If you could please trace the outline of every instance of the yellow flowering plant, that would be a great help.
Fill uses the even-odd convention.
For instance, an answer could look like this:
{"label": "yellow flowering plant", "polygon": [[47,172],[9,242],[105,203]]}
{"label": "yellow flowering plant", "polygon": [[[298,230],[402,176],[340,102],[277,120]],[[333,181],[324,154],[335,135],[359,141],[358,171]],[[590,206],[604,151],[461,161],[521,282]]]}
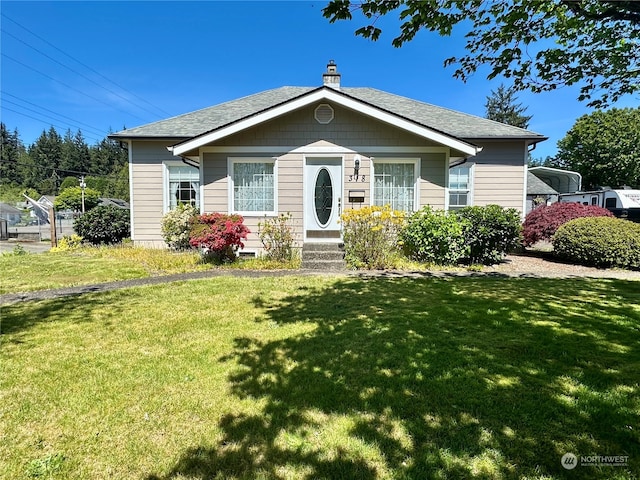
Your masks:
{"label": "yellow flowering plant", "polygon": [[341,216],[345,253],[345,258],[348,264],[355,268],[378,269],[391,268],[400,251],[399,234],[405,223],[405,212],[391,209],[389,205],[383,206],[368,206],[357,209],[346,210]]}

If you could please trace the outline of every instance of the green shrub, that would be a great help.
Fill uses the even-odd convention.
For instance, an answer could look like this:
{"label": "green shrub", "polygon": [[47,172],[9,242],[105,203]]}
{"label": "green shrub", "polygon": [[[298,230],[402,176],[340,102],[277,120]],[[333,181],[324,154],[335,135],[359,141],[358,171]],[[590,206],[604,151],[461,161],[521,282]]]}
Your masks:
{"label": "green shrub", "polygon": [[80,186],[72,186],[61,191],[56,197],[54,203],[54,208],[57,210],[71,210],[77,212],[81,212],[83,209],[83,200],[84,202],[84,212],[88,211],[94,208],[100,204],[100,197],[101,193],[99,191],[89,188],[82,189]]}
{"label": "green shrub", "polygon": [[399,252],[398,245],[398,234],[404,224],[405,212],[391,210],[389,205],[383,207],[377,206],[370,206],[357,209],[346,210],[341,216],[346,263],[355,268],[382,269],[393,267],[395,258]]}
{"label": "green shrub", "polygon": [[589,266],[606,267],[640,268],[640,225],[626,220],[607,217],[590,217],[571,220],[560,227],[552,239],[555,254],[561,258],[576,263]]}
{"label": "green shrub", "polygon": [[197,208],[189,204],[179,204],[176,208],[170,211],[163,216],[161,223],[161,232],[164,240],[170,248],[177,250],[187,250],[191,248],[189,241],[190,230],[199,212]]}
{"label": "green shrub", "polygon": [[466,243],[468,248],[468,263],[490,265],[498,262],[508,253],[521,245],[521,220],[520,213],[515,209],[506,209],[497,205],[488,205],[483,207],[476,206],[464,207],[456,212],[462,224]]}
{"label": "green shrub", "polygon": [[286,213],[274,218],[265,218],[264,222],[258,222],[259,236],[264,248],[266,258],[272,260],[279,262],[287,262],[293,260],[295,243],[294,236],[294,230],[291,213]]}
{"label": "green shrub", "polygon": [[527,214],[523,226],[523,234],[525,246],[530,246],[540,241],[549,241],[560,226],[567,222],[576,218],[587,217],[604,216],[613,217],[613,214],[608,210],[595,205],[582,205],[581,203],[573,202],[565,203],[557,202],[547,206],[541,206],[533,210]]}
{"label": "green shrub", "polygon": [[202,253],[205,260],[212,260],[218,262],[231,261],[235,260],[238,249],[244,247],[243,241],[251,231],[243,224],[244,220],[241,215],[233,214],[211,213],[197,216],[190,233],[190,242],[191,246],[199,248]]}
{"label": "green shrub", "polygon": [[74,222],[74,231],[85,240],[95,245],[102,244],[112,244],[117,243],[130,236],[130,213],[128,209],[123,209],[113,206],[98,206],[85,213]]}
{"label": "green shrub", "polygon": [[435,210],[430,207],[426,206],[409,217],[406,226],[401,230],[400,237],[404,252],[410,259],[421,262],[442,265],[453,265],[466,255],[466,249],[462,225],[456,215],[440,210]]}

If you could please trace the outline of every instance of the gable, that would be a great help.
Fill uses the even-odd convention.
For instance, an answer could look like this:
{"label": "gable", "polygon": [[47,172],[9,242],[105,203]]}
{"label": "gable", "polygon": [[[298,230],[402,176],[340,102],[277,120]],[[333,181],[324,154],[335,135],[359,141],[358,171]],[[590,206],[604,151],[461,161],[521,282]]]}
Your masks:
{"label": "gable", "polygon": [[288,113],[323,102],[353,110],[391,126],[401,129],[427,140],[456,150],[467,156],[476,155],[481,149],[470,143],[407,119],[365,103],[327,87],[322,87],[291,100],[243,119],[202,134],[193,138],[177,144],[170,148],[173,154],[177,156],[182,156],[195,151],[201,147],[216,142],[225,138],[253,127],[278,118]]}
{"label": "gable", "polygon": [[[310,144],[319,140],[323,140],[337,145],[354,146],[440,146],[439,144],[392,125],[383,122],[342,106],[327,102],[317,102],[263,123],[249,128],[224,138],[209,145],[224,146],[286,146],[293,147]],[[328,123],[319,123],[316,119],[314,114],[316,109],[320,105],[329,105],[333,110],[333,119]]]}

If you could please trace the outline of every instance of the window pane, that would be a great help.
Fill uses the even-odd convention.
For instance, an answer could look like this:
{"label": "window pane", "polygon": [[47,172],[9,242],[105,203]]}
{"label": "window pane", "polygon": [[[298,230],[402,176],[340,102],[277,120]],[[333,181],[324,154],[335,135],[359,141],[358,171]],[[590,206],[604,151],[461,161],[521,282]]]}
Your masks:
{"label": "window pane", "polygon": [[406,211],[414,211],[415,171],[414,163],[384,163],[376,162],[374,168],[375,168],[374,183],[374,205],[383,206],[389,204],[392,209]]}
{"label": "window pane", "polygon": [[449,209],[456,209],[469,205],[471,200],[470,191],[470,185],[471,181],[470,177],[471,165],[463,165],[449,169]]}
{"label": "window pane", "polygon": [[242,163],[237,162],[233,164],[234,198],[234,211],[275,211],[273,163],[260,163],[256,162]]}
{"label": "window pane", "polygon": [[167,166],[169,179],[169,208],[172,209],[181,203],[190,204],[199,209],[199,172],[197,168],[184,165],[179,166]]}

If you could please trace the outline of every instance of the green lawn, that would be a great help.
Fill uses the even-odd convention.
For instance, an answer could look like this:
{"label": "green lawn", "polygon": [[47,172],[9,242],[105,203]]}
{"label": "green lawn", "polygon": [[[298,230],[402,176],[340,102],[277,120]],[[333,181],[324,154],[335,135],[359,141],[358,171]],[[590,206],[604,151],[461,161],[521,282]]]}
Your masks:
{"label": "green lawn", "polygon": [[[483,278],[437,278],[407,279],[291,276],[282,278],[219,278],[100,293],[3,307],[0,364],[0,478],[173,479],[245,478],[603,478],[637,479],[640,466],[640,283],[627,281]],[[566,451],[581,455],[629,455],[628,467],[579,467],[571,471],[563,469],[559,460]]]}
{"label": "green lawn", "polygon": [[176,273],[180,273],[211,268],[211,266],[202,264],[197,253],[176,253],[160,249],[147,249],[131,246],[129,247],[87,247],[74,251],[52,252],[20,255],[8,254],[0,255],[0,271],[2,271],[2,279],[0,283],[0,294],[32,291],[82,285]]}

